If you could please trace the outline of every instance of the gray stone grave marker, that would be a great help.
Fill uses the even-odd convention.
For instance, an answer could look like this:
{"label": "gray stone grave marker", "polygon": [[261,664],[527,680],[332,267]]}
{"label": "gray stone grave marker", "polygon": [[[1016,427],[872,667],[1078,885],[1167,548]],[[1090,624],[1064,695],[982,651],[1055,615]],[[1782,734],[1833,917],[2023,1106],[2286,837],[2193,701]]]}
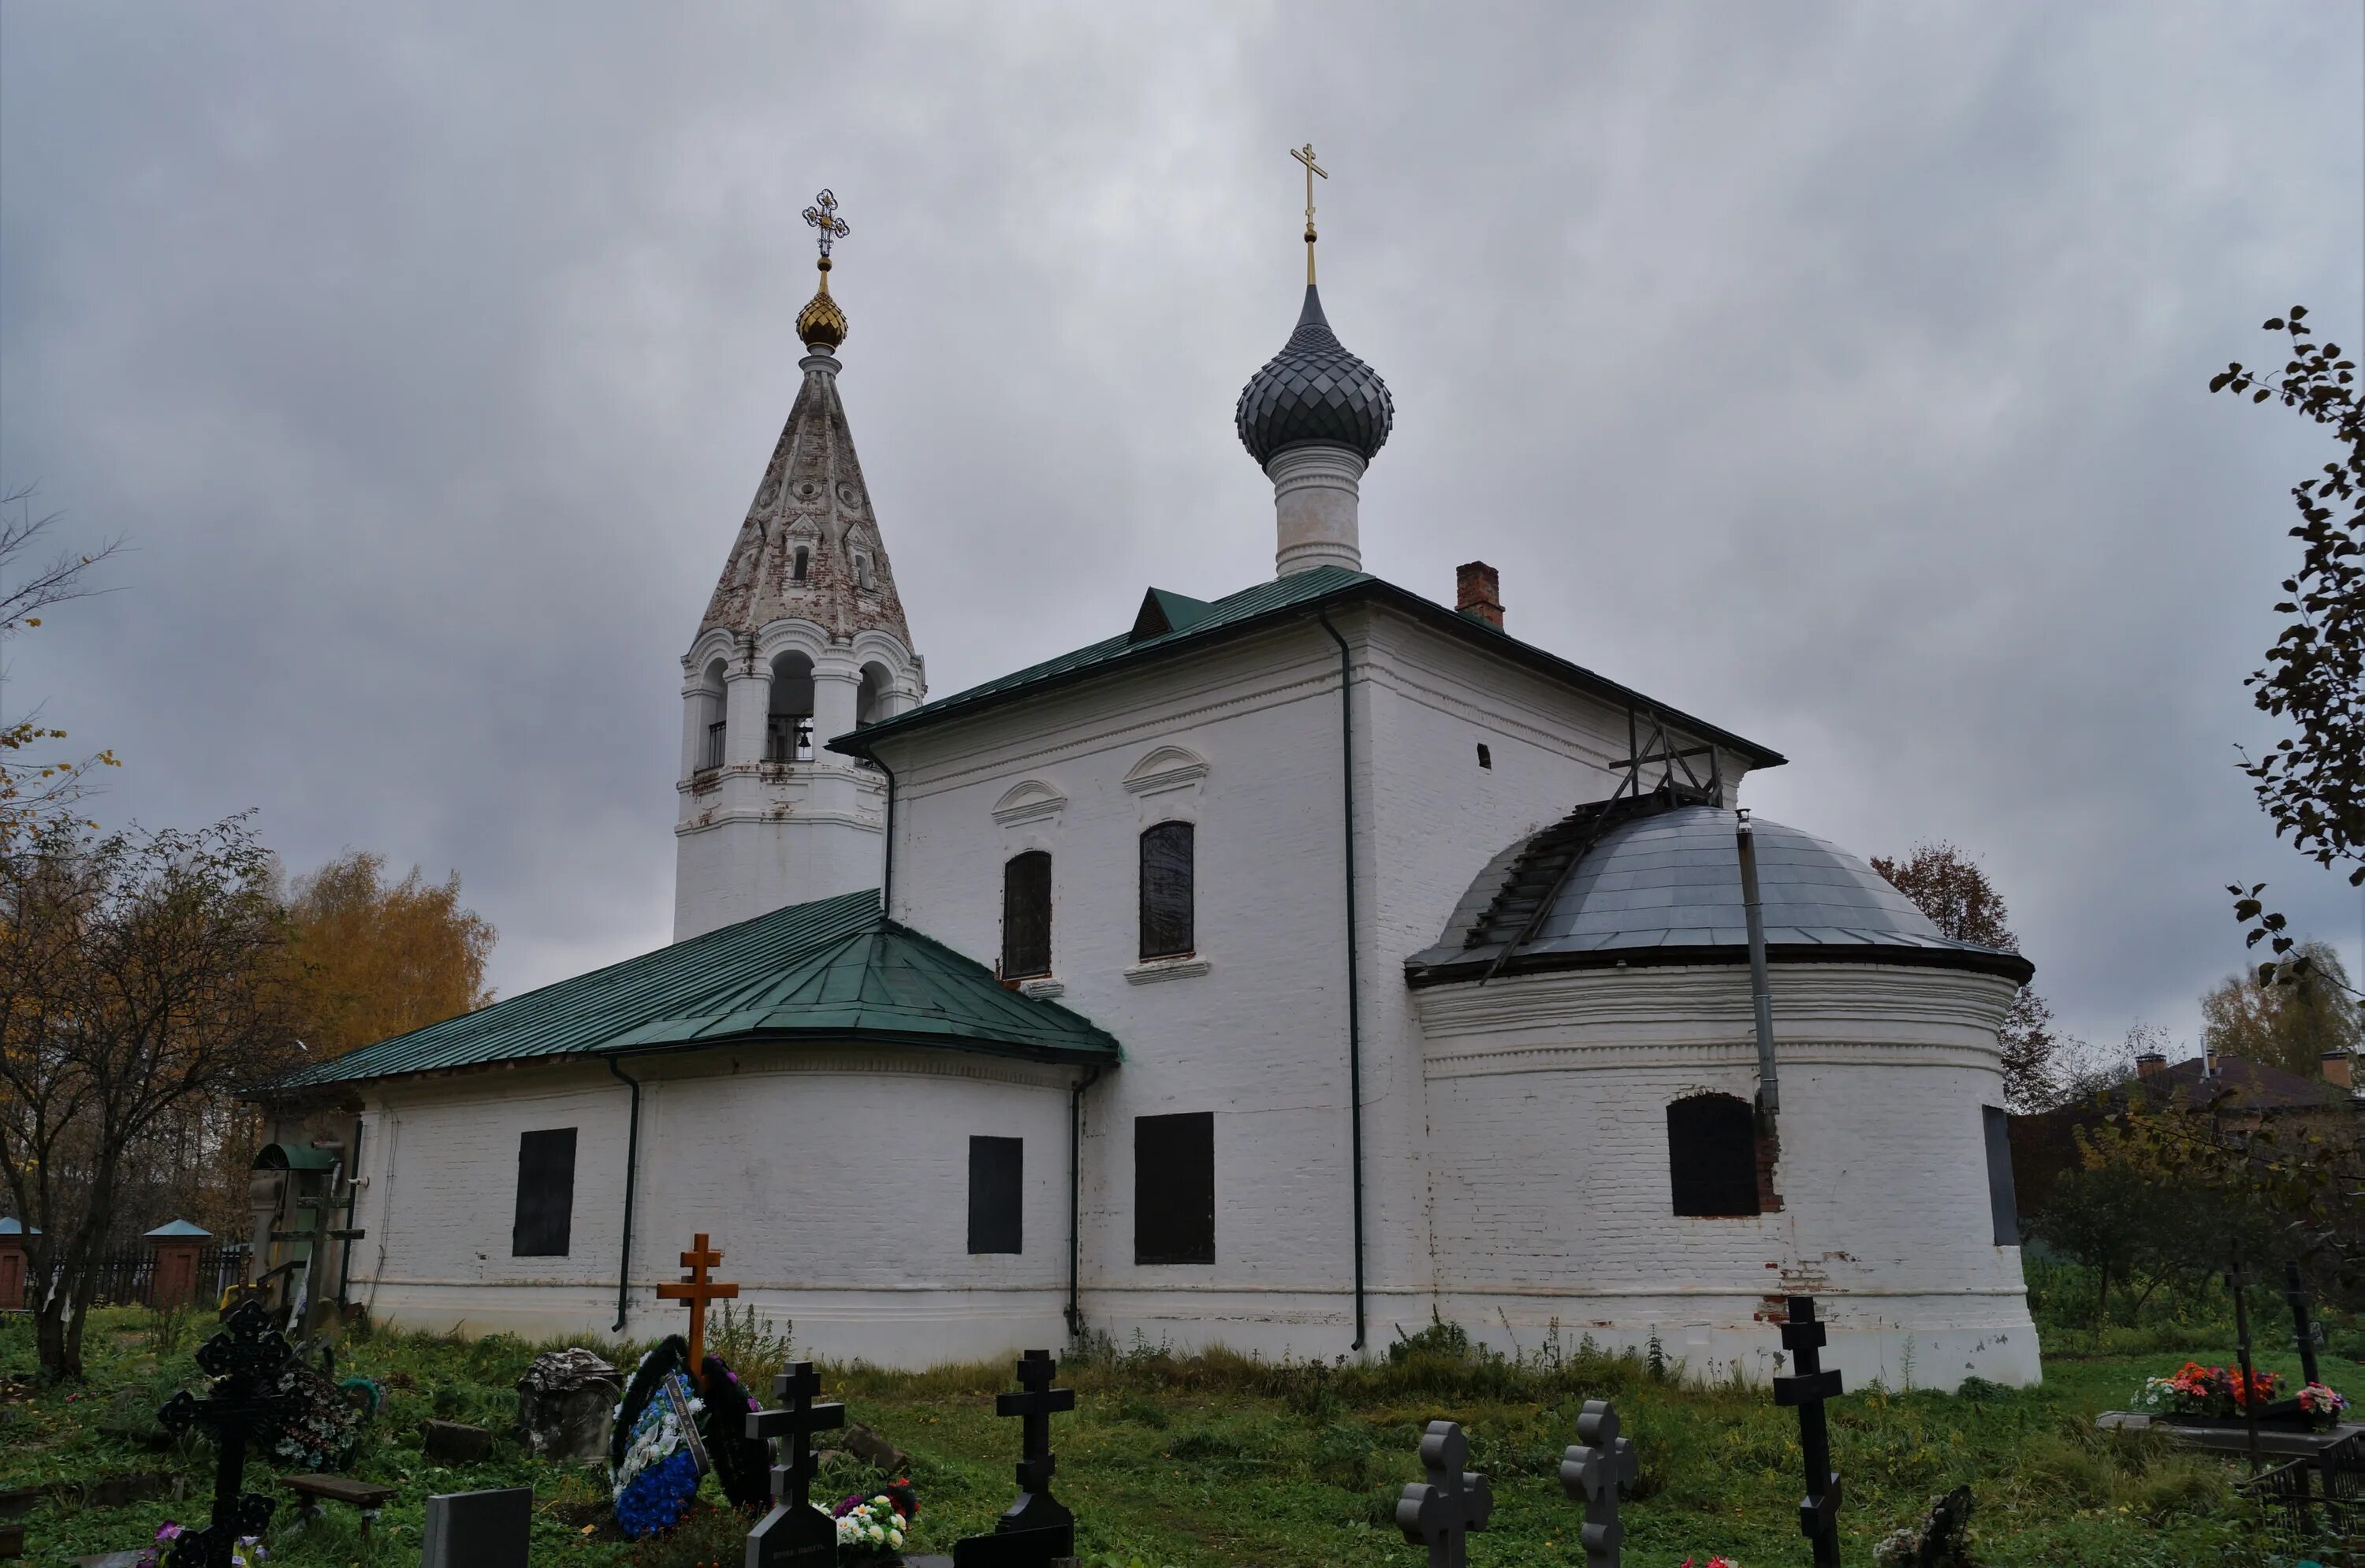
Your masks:
{"label": "gray stone grave marker", "polygon": [[1588,1568],[1620,1568],[1622,1542],[1622,1524],[1618,1514],[1622,1490],[1632,1485],[1640,1470],[1632,1441],[1620,1435],[1620,1422],[1609,1401],[1587,1400],[1578,1420],[1578,1434],[1584,1442],[1566,1448],[1559,1472],[1566,1495],[1584,1504],[1586,1519],[1580,1533]]}
{"label": "gray stone grave marker", "polygon": [[530,1486],[431,1495],[427,1498],[422,1546],[421,1568],[527,1568],[534,1494]]}
{"label": "gray stone grave marker", "polygon": [[1468,1457],[1468,1443],[1457,1423],[1439,1420],[1429,1422],[1418,1450],[1429,1481],[1406,1484],[1395,1508],[1395,1520],[1409,1543],[1428,1546],[1429,1568],[1467,1568],[1467,1534],[1485,1530],[1492,1507],[1491,1487],[1483,1474],[1463,1470]]}
{"label": "gray stone grave marker", "polygon": [[991,1534],[957,1540],[952,1560],[958,1568],[1043,1568],[1074,1555],[1074,1516],[1049,1494],[1057,1460],[1049,1445],[1049,1417],[1076,1407],[1073,1390],[1050,1387],[1058,1364],[1047,1350],[1028,1350],[1015,1366],[1021,1392],[997,1394],[996,1415],[1022,1418],[1022,1461],[1014,1469],[1020,1494]]}
{"label": "gray stone grave marker", "polygon": [[772,1468],[774,1506],[746,1537],[745,1568],[803,1568],[836,1563],[836,1525],[833,1518],[810,1503],[809,1491],[817,1466],[809,1442],[813,1433],[843,1427],[846,1417],[843,1404],[814,1404],[821,1383],[811,1361],[795,1363],[774,1379],[774,1396],[789,1407],[748,1413],[745,1430],[749,1438],[784,1442],[786,1462]]}

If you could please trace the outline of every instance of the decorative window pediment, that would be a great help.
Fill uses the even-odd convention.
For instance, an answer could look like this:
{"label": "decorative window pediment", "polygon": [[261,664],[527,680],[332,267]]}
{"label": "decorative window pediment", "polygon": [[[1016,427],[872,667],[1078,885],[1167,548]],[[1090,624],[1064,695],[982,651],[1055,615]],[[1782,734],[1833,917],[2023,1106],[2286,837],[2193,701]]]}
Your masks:
{"label": "decorative window pediment", "polygon": [[1004,828],[1054,820],[1067,803],[1067,798],[1052,785],[1041,779],[1027,779],[1011,788],[995,804],[992,813],[997,823]]}
{"label": "decorative window pediment", "polygon": [[1136,795],[1155,794],[1189,786],[1206,777],[1210,767],[1203,757],[1181,745],[1164,745],[1154,748],[1138,762],[1123,780],[1126,790]]}

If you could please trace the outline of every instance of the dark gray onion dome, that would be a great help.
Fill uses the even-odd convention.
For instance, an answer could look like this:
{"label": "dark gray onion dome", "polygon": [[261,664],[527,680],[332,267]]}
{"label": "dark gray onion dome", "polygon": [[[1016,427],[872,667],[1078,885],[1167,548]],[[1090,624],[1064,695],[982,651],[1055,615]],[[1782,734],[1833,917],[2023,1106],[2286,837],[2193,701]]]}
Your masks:
{"label": "dark gray onion dome", "polygon": [[1385,442],[1393,424],[1393,400],[1378,373],[1345,349],[1326,320],[1315,286],[1308,284],[1299,321],[1282,351],[1245,385],[1236,407],[1236,426],[1242,442],[1261,466],[1282,449],[1308,442],[1347,446],[1369,461]]}
{"label": "dark gray onion dome", "polygon": [[[1747,936],[1732,810],[1685,804],[1613,826],[1569,873],[1504,970],[1644,964],[1746,962]],[[2025,982],[2033,968],[2023,957],[1944,937],[1918,907],[1861,859],[1818,837],[1759,818],[1754,820],[1762,914],[1769,957],[1781,961],[1853,961],[1974,969]],[[1533,893],[1523,910],[1505,910],[1530,868],[1528,851],[1555,830],[1519,840],[1492,860],[1471,886],[1437,946],[1407,960],[1414,984],[1471,978],[1492,965],[1534,912]]]}

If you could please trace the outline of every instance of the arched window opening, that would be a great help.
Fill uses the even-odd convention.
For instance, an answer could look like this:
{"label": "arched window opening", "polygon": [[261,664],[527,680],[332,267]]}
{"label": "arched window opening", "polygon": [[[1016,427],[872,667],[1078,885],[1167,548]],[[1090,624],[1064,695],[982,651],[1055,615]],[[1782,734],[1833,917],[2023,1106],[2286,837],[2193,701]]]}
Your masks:
{"label": "arched window opening", "polygon": [[1169,822],[1151,826],[1139,836],[1139,956],[1143,961],[1187,956],[1194,952],[1194,828],[1189,822]]}
{"label": "arched window opening", "polygon": [[1023,852],[1005,864],[1001,977],[1007,980],[1048,975],[1051,971],[1051,856],[1046,851]]}
{"label": "arched window opening", "polygon": [[801,584],[809,581],[810,559],[810,548],[800,544],[794,551],[792,565],[792,581]]}
{"label": "arched window opening", "polygon": [[700,771],[717,769],[723,766],[725,753],[727,702],[724,664],[719,659],[710,663],[702,677],[702,727],[698,766]]}
{"label": "arched window opening", "polygon": [[1678,1216],[1712,1217],[1754,1216],[1761,1213],[1758,1180],[1758,1146],[1755,1113],[1749,1102],[1729,1094],[1707,1093],[1672,1102],[1666,1111],[1673,1211]]}
{"label": "arched window opening", "polygon": [[888,716],[886,709],[893,677],[884,666],[874,661],[862,666],[857,698],[857,727],[869,725]]}
{"label": "arched window opening", "polygon": [[813,673],[812,660],[804,653],[793,651],[779,655],[772,663],[767,724],[765,759],[768,763],[783,764],[813,760]]}

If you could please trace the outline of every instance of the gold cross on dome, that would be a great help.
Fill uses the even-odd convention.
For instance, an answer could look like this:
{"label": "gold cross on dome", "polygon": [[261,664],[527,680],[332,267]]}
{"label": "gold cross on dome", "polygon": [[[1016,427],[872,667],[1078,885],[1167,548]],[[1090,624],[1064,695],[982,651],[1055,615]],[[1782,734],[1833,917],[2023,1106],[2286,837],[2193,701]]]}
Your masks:
{"label": "gold cross on dome", "polygon": [[1308,284],[1312,285],[1315,281],[1313,247],[1316,241],[1315,211],[1313,179],[1317,175],[1327,179],[1329,175],[1317,162],[1314,150],[1309,142],[1300,149],[1291,151],[1291,156],[1304,164],[1306,171],[1306,197],[1305,239],[1307,246]]}
{"label": "gold cross on dome", "polygon": [[825,188],[816,195],[815,204],[805,208],[802,215],[804,220],[818,230],[818,242],[821,255],[825,260],[830,256],[834,241],[846,237],[850,232],[849,226],[835,215],[838,204],[832,192]]}

